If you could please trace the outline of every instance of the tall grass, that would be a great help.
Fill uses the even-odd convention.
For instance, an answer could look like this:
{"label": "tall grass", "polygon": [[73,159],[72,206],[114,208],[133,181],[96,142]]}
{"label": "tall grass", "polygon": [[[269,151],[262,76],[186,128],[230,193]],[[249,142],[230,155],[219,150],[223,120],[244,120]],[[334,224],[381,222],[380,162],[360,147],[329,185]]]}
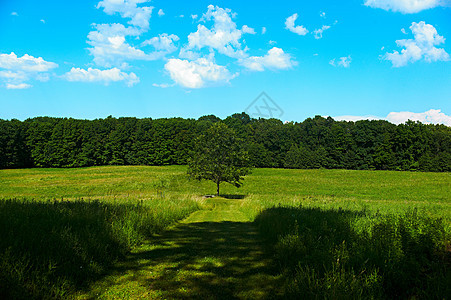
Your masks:
{"label": "tall grass", "polygon": [[450,295],[451,269],[450,235],[441,219],[421,215],[414,209],[402,214],[379,214],[364,210],[354,211],[338,209],[307,208],[301,207],[276,207],[264,210],[255,220],[261,232],[274,246],[276,257],[281,270],[287,278],[284,288],[284,292],[287,298],[310,299],[367,299],[412,298],[445,299]]}
{"label": "tall grass", "polygon": [[141,201],[133,203],[108,203],[96,201],[36,201],[12,199],[0,200],[0,299],[65,298],[77,290],[83,289],[90,282],[107,273],[114,262],[122,258],[133,247],[139,244],[148,236],[159,232],[166,227],[183,218],[199,208],[197,202],[188,200],[180,201],[165,199]]}

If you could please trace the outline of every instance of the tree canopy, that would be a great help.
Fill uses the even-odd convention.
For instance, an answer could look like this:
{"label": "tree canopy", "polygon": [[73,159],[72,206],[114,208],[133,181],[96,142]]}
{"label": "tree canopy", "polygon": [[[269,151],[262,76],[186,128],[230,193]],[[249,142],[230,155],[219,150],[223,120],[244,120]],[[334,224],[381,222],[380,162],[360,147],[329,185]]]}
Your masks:
{"label": "tree canopy", "polygon": [[192,177],[199,180],[206,180],[213,181],[217,187],[217,194],[219,197],[220,185],[223,181],[238,187],[242,186],[242,180],[250,171],[248,153],[244,149],[242,140],[238,138],[234,130],[230,128],[222,122],[216,122],[207,131],[196,139],[193,150],[188,165],[188,174]]}
{"label": "tree canopy", "polygon": [[243,148],[248,151],[251,166],[258,167],[358,169],[429,171],[451,171],[451,127],[409,121],[404,124],[397,125],[381,120],[349,122],[335,120],[318,116],[299,122],[284,123],[276,119],[254,119],[242,113],[229,116],[223,120],[213,115],[201,117],[197,120],[177,118],[164,119],[138,118],[119,118],[109,117],[104,119],[86,120],[63,118],[38,117],[23,121],[15,120],[0,120],[0,168],[51,167],[79,167],[109,165],[184,165],[188,163],[189,152],[193,150],[196,137],[204,133],[215,123],[222,122],[235,131],[236,136],[244,140]]}

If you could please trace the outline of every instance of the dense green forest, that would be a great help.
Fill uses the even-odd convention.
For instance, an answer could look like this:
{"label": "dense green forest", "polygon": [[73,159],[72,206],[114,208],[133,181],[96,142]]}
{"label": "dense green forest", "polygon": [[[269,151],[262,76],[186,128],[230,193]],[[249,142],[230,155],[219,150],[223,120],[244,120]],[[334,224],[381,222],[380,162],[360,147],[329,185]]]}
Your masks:
{"label": "dense green forest", "polygon": [[212,115],[202,117],[197,120],[177,118],[164,119],[112,118],[89,120],[65,118],[37,117],[23,121],[15,120],[0,120],[0,168],[53,167],[77,167],[107,165],[177,165],[186,163],[196,137],[215,122],[222,121],[235,130],[238,136],[245,140],[252,164],[256,167],[311,168],[444,171],[451,171],[451,128],[444,125],[430,125],[409,121],[405,124],[395,125],[385,121],[371,121],[345,122],[317,116],[299,123],[295,122],[285,123],[277,119],[253,119],[244,113],[231,115],[223,120]]}

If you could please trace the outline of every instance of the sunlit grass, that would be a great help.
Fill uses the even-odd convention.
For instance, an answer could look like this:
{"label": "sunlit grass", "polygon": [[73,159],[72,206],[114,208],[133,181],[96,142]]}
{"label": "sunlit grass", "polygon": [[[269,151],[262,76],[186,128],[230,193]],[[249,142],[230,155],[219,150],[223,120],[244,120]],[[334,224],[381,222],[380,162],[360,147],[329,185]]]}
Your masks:
{"label": "sunlit grass", "polygon": [[[186,167],[107,166],[89,168],[0,170],[0,196],[3,237],[0,243],[2,275],[17,292],[25,287],[24,296],[68,298],[75,290],[80,298],[116,299],[194,297],[265,298],[276,292],[281,292],[281,279],[272,271],[271,253],[266,247],[252,221],[257,218],[256,224],[269,224],[270,231],[261,230],[265,236],[274,235],[273,242],[278,256],[294,267],[285,278],[284,292],[298,298],[300,287],[321,296],[332,296],[339,290],[331,290],[332,294],[323,293],[325,288],[335,281],[342,283],[335,288],[341,289],[352,284],[354,295],[380,285],[380,273],[369,273],[355,281],[351,270],[333,269],[320,274],[317,267],[307,264],[300,268],[298,262],[302,260],[298,255],[290,257],[291,249],[312,252],[321,255],[329,252],[318,252],[305,233],[293,233],[295,222],[303,222],[303,216],[315,212],[321,218],[341,221],[356,235],[371,235],[374,228],[384,220],[395,219],[414,209],[421,218],[443,218],[441,225],[449,235],[451,216],[451,174],[378,171],[256,169],[246,178],[241,189],[225,184],[221,186],[222,197],[209,199],[201,197],[215,192],[215,183],[192,181],[186,175]],[[73,266],[60,267],[69,253],[85,253],[79,257],[86,271],[73,272]],[[314,224],[320,237],[334,228],[332,220],[325,224]],[[273,207],[292,208],[287,215],[268,214]],[[338,255],[341,243],[331,243],[331,251]],[[180,220],[179,224],[161,235],[154,235]],[[294,284],[301,278],[310,282],[308,286]],[[102,247],[119,249],[119,252],[101,251]],[[342,255],[357,248],[347,245]],[[54,239],[67,241],[63,248]],[[342,211],[353,218],[341,219]],[[281,219],[288,222],[278,228]],[[47,243],[50,247],[41,247],[41,242]],[[344,241],[350,237],[342,232]],[[415,234],[415,227],[407,227]],[[446,237],[439,242],[446,245]],[[104,241],[95,236],[107,237]],[[78,274],[74,280],[71,273]]]}
{"label": "sunlit grass", "polygon": [[[278,203],[294,205],[327,206],[359,209],[364,208],[385,211],[405,210],[414,207],[427,211],[431,214],[451,219],[451,173],[425,173],[386,171],[318,170],[256,169],[246,177],[243,187],[239,189],[227,184],[222,184],[221,193],[225,195],[241,195],[245,201],[240,205],[255,211]],[[38,199],[99,199],[125,201],[123,200],[170,199],[199,199],[206,194],[215,194],[214,183],[189,180],[186,174],[186,166],[151,167],[141,166],[110,166],[72,169],[38,169],[0,170],[0,198],[13,198],[22,197]]]}

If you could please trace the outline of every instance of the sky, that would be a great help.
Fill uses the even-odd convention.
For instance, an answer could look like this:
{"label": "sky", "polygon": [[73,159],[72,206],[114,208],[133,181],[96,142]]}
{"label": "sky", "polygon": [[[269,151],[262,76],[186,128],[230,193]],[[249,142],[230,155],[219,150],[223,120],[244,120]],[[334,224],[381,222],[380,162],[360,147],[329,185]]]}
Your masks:
{"label": "sky", "polygon": [[22,120],[38,116],[69,117],[83,119],[114,117],[164,118],[174,117],[193,118],[213,114],[221,118],[245,111],[253,117],[274,117],[286,121],[300,121],[316,115],[331,116],[338,120],[383,119],[398,124],[410,119],[428,123],[451,125],[451,0],[392,0],[242,1],[102,0],[66,1],[0,0],[0,118]]}

